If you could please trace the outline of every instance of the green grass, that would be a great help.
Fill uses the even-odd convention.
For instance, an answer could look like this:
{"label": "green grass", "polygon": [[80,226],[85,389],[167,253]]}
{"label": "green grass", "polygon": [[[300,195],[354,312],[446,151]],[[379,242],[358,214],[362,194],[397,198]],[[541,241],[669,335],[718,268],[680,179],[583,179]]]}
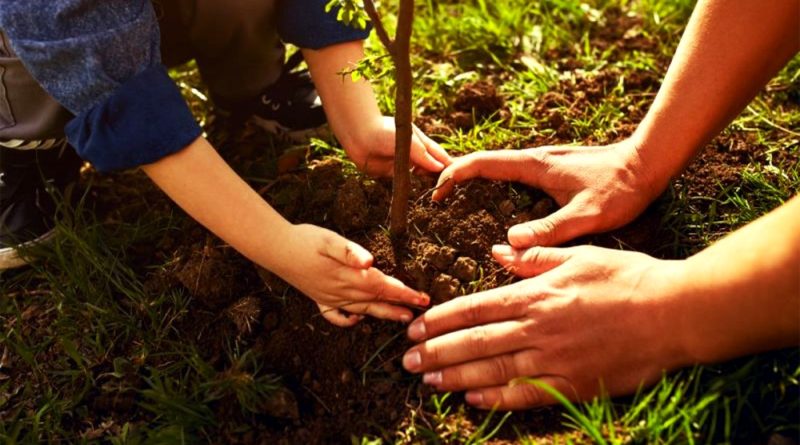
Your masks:
{"label": "green grass", "polygon": [[[140,258],[136,250],[186,229],[183,215],[151,211],[145,197],[122,211],[96,211],[85,201],[60,212],[57,242],[50,248],[30,252],[42,258],[33,268],[0,276],[0,443],[110,442],[115,444],[216,442],[219,409],[232,406],[243,430],[252,426],[263,401],[280,388],[278,378],[262,371],[270,357],[257,356],[249,342],[232,337],[221,360],[208,357],[201,345],[184,341],[178,333],[186,320],[192,297],[183,291],[154,292],[148,288],[148,277],[169,266],[170,258]],[[423,0],[419,4],[414,40],[415,100],[418,115],[445,118],[460,87],[475,80],[492,79],[505,99],[508,116],[494,115],[467,130],[452,130],[436,137],[455,154],[502,147],[523,148],[538,140],[571,143],[602,143],[623,137],[651,102],[658,85],[641,86],[636,79],[662,77],[694,2],[690,1],[644,0],[447,1]],[[632,397],[565,407],[563,421],[567,430],[531,433],[513,417],[494,412],[476,425],[466,423],[465,407],[452,395],[433,396],[424,406],[405,408],[408,420],[397,430],[353,439],[354,443],[445,443],[476,444],[492,440],[499,427],[518,432],[519,443],[733,443],[778,433],[798,437],[800,358],[797,349],[753,356],[720,365],[683,370]],[[726,131],[762,148],[763,155],[738,172],[738,181],[702,196],[691,194],[678,182],[660,202],[664,228],[663,255],[681,257],[694,253],[720,237],[766,213],[800,191],[800,57],[796,57]],[[546,94],[555,92],[573,97],[585,80],[608,77],[599,97],[576,110],[568,101],[555,110],[563,117],[566,130],[562,135],[536,107]],[[90,425],[83,422],[100,395],[135,398],[140,405],[135,418],[96,418]],[[634,34],[650,45],[629,51],[599,37],[612,17],[632,17]],[[178,79],[196,114],[204,119],[208,109],[194,72],[179,72]],[[373,78],[384,111],[391,112],[393,86],[390,75]],[[337,144],[319,140],[314,147],[317,154],[343,156]],[[87,193],[113,193],[114,182],[98,177]],[[375,58],[381,54],[374,36],[369,51]],[[376,69],[391,72],[384,59]],[[23,378],[5,379],[10,373]]]}

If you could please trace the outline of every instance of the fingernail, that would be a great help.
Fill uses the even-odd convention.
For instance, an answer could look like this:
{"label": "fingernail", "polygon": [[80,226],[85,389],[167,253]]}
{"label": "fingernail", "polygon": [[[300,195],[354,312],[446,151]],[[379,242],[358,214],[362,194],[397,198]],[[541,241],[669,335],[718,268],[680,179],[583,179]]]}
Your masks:
{"label": "fingernail", "polygon": [[403,358],[403,365],[406,369],[410,371],[414,371],[418,369],[421,365],[421,355],[419,351],[413,351],[406,354]]}
{"label": "fingernail", "polygon": [[483,405],[484,403],[484,397],[482,393],[478,392],[468,392],[465,394],[465,398],[466,402],[472,405]]}
{"label": "fingernail", "polygon": [[505,256],[503,257],[512,256],[514,253],[513,249],[511,246],[507,245],[494,245],[492,248],[492,253],[497,256]]}
{"label": "fingernail", "polygon": [[426,306],[430,304],[430,298],[427,294],[423,293],[421,293],[417,304],[421,306]]}
{"label": "fingernail", "polygon": [[407,323],[411,322],[412,318],[413,317],[409,314],[404,314],[402,315],[401,315],[400,319],[403,323]]}
{"label": "fingernail", "polygon": [[416,341],[424,339],[426,335],[426,329],[424,321],[417,321],[413,323],[408,327],[408,337],[412,340],[416,340]]}
{"label": "fingernail", "polygon": [[425,373],[423,377],[423,383],[433,386],[437,386],[441,384],[443,379],[441,371]]}

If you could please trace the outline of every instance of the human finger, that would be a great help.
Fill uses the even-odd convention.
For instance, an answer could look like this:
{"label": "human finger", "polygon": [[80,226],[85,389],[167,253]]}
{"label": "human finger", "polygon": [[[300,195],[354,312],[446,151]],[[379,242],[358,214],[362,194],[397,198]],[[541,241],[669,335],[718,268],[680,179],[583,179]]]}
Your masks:
{"label": "human finger", "polygon": [[535,246],[556,246],[593,231],[596,223],[596,215],[586,215],[583,208],[576,201],[572,201],[560,209],[546,217],[513,226],[508,230],[508,242],[515,248],[520,249]]}
{"label": "human finger", "polygon": [[530,185],[536,185],[538,174],[543,164],[542,158],[532,154],[534,149],[525,150],[508,150],[476,152],[456,159],[441,174],[433,195],[435,201],[443,199],[451,193],[455,184],[478,177],[495,180],[503,180],[519,182],[524,182]]}
{"label": "human finger", "polygon": [[517,318],[523,314],[532,300],[540,298],[527,287],[525,282],[521,282],[470,295],[459,297],[437,306],[433,307],[413,322],[408,328],[408,337],[412,340],[417,342],[457,330],[479,325]]}
{"label": "human finger", "polygon": [[340,263],[352,268],[363,269],[367,269],[371,267],[373,260],[373,256],[365,249],[356,243],[334,233],[328,231],[324,236],[321,251],[322,254]]}
{"label": "human finger", "polygon": [[403,365],[408,371],[419,372],[435,370],[462,363],[469,362],[528,348],[533,339],[530,334],[534,322],[529,320],[512,320],[482,325],[456,331],[432,338],[421,344],[414,346],[405,353],[403,359]]}
{"label": "human finger", "polygon": [[342,276],[345,281],[349,282],[348,288],[357,292],[354,296],[357,300],[365,301],[388,302],[416,306],[427,306],[430,302],[430,298],[427,294],[415,290],[407,286],[401,281],[393,277],[387,275],[375,268],[370,268],[366,270],[357,270],[353,269],[344,271]]}
{"label": "human finger", "polygon": [[407,323],[411,321],[413,317],[413,313],[407,308],[386,303],[374,302],[367,302],[365,303],[350,303],[341,308],[357,314],[368,315],[380,319],[396,321]]}
{"label": "human finger", "polygon": [[524,380],[506,385],[470,390],[465,395],[465,400],[474,407],[482,409],[513,410],[518,410],[556,404],[558,400],[540,385],[546,385],[556,390],[569,398],[574,399],[570,395],[575,393],[563,378],[552,376],[543,376]]}
{"label": "human finger", "polygon": [[339,327],[351,327],[353,326],[363,319],[363,316],[356,314],[346,314],[334,307],[323,304],[318,304],[321,314],[326,320]]}
{"label": "human finger", "polygon": [[423,142],[428,152],[438,161],[445,166],[452,164],[453,160],[447,151],[438,143],[429,137],[417,127],[413,127],[415,135]]}
{"label": "human finger", "polygon": [[423,383],[433,386],[440,391],[458,391],[504,385],[517,378],[527,376],[538,375],[542,374],[541,365],[539,361],[539,351],[535,349],[527,349],[508,353],[459,364],[441,369],[427,372],[423,375]]}
{"label": "human finger", "polygon": [[571,257],[573,250],[568,248],[533,247],[526,249],[516,249],[507,245],[495,245],[492,249],[492,255],[501,265],[511,272],[523,278],[528,278],[536,276],[555,268],[562,264]]}
{"label": "human finger", "polygon": [[445,165],[435,158],[428,150],[422,141],[415,135],[412,140],[412,144],[410,157],[413,164],[425,170],[433,172],[441,172],[445,167]]}

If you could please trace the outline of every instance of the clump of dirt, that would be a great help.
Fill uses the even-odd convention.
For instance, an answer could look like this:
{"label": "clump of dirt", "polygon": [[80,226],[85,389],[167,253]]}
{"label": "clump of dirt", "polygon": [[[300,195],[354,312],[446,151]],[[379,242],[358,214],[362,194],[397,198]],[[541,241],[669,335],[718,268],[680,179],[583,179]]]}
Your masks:
{"label": "clump of dirt", "polygon": [[337,227],[343,231],[363,229],[367,226],[370,211],[367,200],[366,193],[358,178],[352,177],[347,179],[337,193],[334,203],[333,212],[333,220]]}
{"label": "clump of dirt", "polygon": [[501,111],[505,105],[505,100],[499,94],[495,85],[487,81],[478,81],[465,84],[459,90],[453,105],[453,111],[449,116],[449,120],[455,127],[463,129],[470,129],[475,123],[485,119]]}
{"label": "clump of dirt", "polygon": [[463,85],[458,92],[453,107],[456,111],[465,112],[476,115],[474,116],[480,119],[488,117],[501,109],[504,105],[505,101],[498,93],[497,88],[493,84],[486,81],[478,81]]}
{"label": "clump of dirt", "polygon": [[202,248],[193,249],[184,264],[174,275],[177,279],[194,297],[209,309],[218,310],[223,308],[235,300],[240,289],[240,284],[237,278],[239,268],[236,261],[231,261],[235,254],[219,249],[215,249],[207,246]]}

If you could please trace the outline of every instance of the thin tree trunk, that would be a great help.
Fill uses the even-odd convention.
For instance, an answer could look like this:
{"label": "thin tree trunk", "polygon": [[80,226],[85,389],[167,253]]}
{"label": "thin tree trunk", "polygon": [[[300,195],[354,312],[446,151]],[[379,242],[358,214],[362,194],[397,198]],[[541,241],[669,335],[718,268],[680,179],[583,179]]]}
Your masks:
{"label": "thin tree trunk", "polygon": [[396,141],[393,186],[392,203],[390,213],[390,232],[395,236],[401,236],[406,233],[408,225],[408,205],[410,190],[410,152],[413,132],[412,97],[412,73],[410,59],[410,41],[414,16],[414,0],[400,0],[397,32],[394,44],[394,62],[396,70],[396,88],[395,109]]}

